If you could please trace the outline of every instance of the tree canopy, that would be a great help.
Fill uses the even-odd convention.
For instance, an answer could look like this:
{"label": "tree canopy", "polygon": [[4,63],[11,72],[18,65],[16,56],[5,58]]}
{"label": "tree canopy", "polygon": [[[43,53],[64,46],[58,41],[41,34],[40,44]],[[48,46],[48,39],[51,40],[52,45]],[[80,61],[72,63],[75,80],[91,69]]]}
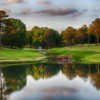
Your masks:
{"label": "tree canopy", "polygon": [[60,41],[59,40],[60,36],[58,32],[56,30],[45,27],[36,27],[36,26],[31,29],[33,30],[28,31],[27,34],[28,44],[35,47],[39,47],[40,46],[44,48],[49,48],[58,46]]}
{"label": "tree canopy", "polygon": [[26,29],[25,25],[21,20],[12,18],[9,18],[5,20],[6,27],[4,31],[5,33],[2,38],[2,41],[3,45],[8,46],[12,48],[15,47],[13,48],[17,47],[21,48],[24,47],[25,43],[26,45]]}
{"label": "tree canopy", "polygon": [[76,29],[73,28],[73,27],[69,27],[64,31],[63,31],[62,35],[63,43],[66,45],[72,45],[76,43],[76,33],[77,33]]}
{"label": "tree canopy", "polygon": [[100,18],[97,18],[90,24],[89,29],[90,34],[93,34],[96,38],[96,42],[99,43],[100,41]]}

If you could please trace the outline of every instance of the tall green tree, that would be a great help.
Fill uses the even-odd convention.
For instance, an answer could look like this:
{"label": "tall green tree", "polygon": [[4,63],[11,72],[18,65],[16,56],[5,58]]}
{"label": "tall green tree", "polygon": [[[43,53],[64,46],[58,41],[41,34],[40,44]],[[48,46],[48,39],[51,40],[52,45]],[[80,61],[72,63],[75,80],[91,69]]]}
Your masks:
{"label": "tall green tree", "polygon": [[26,43],[26,29],[25,25],[21,20],[12,18],[9,18],[5,20],[6,26],[5,30],[5,34],[3,36],[2,41],[3,45],[8,46],[12,48],[17,48],[15,47],[22,48],[23,48]]}
{"label": "tall green tree", "polygon": [[4,34],[3,30],[4,30],[5,25],[4,21],[6,17],[8,17],[7,13],[5,11],[1,10],[0,11],[0,46],[2,45],[2,41],[1,41],[3,33]]}
{"label": "tall green tree", "polygon": [[31,47],[34,45],[32,45],[34,33],[30,30],[29,30],[26,32],[27,44],[30,48]]}
{"label": "tall green tree", "polygon": [[32,44],[36,47],[40,47],[38,46],[44,47],[45,43],[44,45],[44,32],[45,32],[47,28],[45,27],[37,28],[39,27],[34,27],[32,30],[32,31],[34,34],[32,40],[33,38]]}

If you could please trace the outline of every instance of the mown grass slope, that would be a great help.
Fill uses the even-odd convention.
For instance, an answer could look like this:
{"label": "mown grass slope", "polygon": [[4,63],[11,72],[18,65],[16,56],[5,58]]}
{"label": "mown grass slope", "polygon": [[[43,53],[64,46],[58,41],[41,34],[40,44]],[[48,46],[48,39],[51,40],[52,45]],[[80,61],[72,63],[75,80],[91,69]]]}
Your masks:
{"label": "mown grass slope", "polygon": [[65,56],[69,55],[72,55],[75,62],[78,63],[87,63],[85,64],[94,63],[100,63],[100,45],[90,44],[92,45],[84,44],[83,46],[77,45],[70,47],[55,48],[49,49],[45,52],[55,55],[67,55]]}
{"label": "mown grass slope", "polygon": [[36,51],[38,50],[35,49],[27,49],[29,48],[25,49],[12,49],[4,48],[0,48],[0,60],[31,60],[41,57],[45,56],[43,55]]}

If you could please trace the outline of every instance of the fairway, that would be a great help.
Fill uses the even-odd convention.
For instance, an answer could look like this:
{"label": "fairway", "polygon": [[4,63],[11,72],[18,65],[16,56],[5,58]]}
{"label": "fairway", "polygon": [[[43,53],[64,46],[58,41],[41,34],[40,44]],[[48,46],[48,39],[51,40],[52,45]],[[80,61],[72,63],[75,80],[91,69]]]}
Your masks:
{"label": "fairway", "polygon": [[35,61],[33,60],[38,59],[42,57],[43,57],[43,55],[39,53],[36,49],[27,49],[29,48],[21,49],[12,49],[4,48],[0,48],[0,61],[2,62],[3,61],[7,61],[5,62],[9,61],[7,62],[12,61],[16,61],[14,62],[19,61]]}
{"label": "fairway", "polygon": [[100,63],[100,45],[91,44],[91,45],[86,44],[82,46],[78,45],[77,45],[70,47],[55,48],[54,48],[47,50],[47,53],[55,55],[65,55],[63,56],[72,55],[73,56],[74,62],[79,63],[85,63],[83,64],[87,63],[86,64],[96,63]]}

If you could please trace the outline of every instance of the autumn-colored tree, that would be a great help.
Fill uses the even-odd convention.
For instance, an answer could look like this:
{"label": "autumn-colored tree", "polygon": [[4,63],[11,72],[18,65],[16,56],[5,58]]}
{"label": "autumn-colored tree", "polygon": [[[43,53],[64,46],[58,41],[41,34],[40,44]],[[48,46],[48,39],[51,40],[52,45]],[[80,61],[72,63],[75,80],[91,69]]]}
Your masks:
{"label": "autumn-colored tree", "polygon": [[46,44],[45,47],[48,48],[57,47],[59,44],[60,40],[60,36],[58,32],[53,29],[47,29],[44,34],[44,43]]}
{"label": "autumn-colored tree", "polygon": [[[44,40],[44,34],[47,29],[47,27],[42,27],[38,30],[36,31],[38,32],[34,33],[34,39],[33,44],[37,44],[35,45],[40,46],[44,48],[45,45]],[[36,38],[35,39],[35,37],[36,37]]]}
{"label": "autumn-colored tree", "polygon": [[94,35],[96,38],[96,43],[99,43],[100,41],[100,18],[96,18],[92,23],[91,25],[90,23],[89,29],[89,33]]}
{"label": "autumn-colored tree", "polygon": [[76,36],[77,32],[76,29],[73,28],[73,27],[69,27],[64,31],[63,31],[62,35],[63,43],[66,45],[72,45],[76,43]]}
{"label": "autumn-colored tree", "polygon": [[44,45],[44,32],[45,32],[47,28],[45,27],[40,27],[42,28],[37,27],[33,27],[31,31],[32,35],[32,45],[36,47],[40,47],[38,46],[44,47],[45,43]]}
{"label": "autumn-colored tree", "polygon": [[89,28],[85,25],[81,27],[77,30],[76,39],[77,37],[77,42],[81,44],[84,44],[82,43],[86,42],[88,35],[87,37],[88,33],[87,35],[88,29]]}
{"label": "autumn-colored tree", "polygon": [[6,25],[5,29],[4,33],[5,31],[5,33],[2,38],[2,41],[3,45],[8,46],[12,48],[17,48],[15,47],[22,48],[23,48],[26,43],[26,29],[25,24],[18,19],[10,18],[9,18],[5,20]]}

